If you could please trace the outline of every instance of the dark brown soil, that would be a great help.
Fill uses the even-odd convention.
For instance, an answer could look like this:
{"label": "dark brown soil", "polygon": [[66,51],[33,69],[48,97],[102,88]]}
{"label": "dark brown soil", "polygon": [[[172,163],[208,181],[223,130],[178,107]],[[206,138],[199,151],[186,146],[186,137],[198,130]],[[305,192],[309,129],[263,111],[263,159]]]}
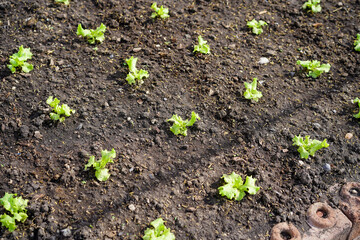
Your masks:
{"label": "dark brown soil", "polygon": [[[359,121],[351,116],[359,110],[351,100],[359,96],[360,54],[354,51],[353,42],[360,29],[360,2],[356,0],[336,0],[322,1],[322,13],[312,14],[300,10],[305,1],[255,0],[165,0],[157,3],[169,7],[171,16],[168,20],[150,19],[152,1],[96,0],[72,0],[69,7],[46,0],[0,0],[0,7],[0,119],[1,123],[0,154],[0,197],[6,192],[15,193],[29,200],[28,219],[11,234],[2,226],[0,233],[2,239],[83,239],[140,239],[149,222],[161,216],[179,239],[218,240],[267,239],[272,226],[279,222],[290,221],[301,231],[306,231],[305,212],[309,205],[318,201],[328,202],[333,208],[338,206],[338,189],[346,181],[359,181],[360,144],[359,139]],[[261,189],[256,195],[246,197],[240,202],[226,200],[217,193],[221,176],[233,171],[243,176],[253,175]],[[113,148],[118,152],[115,163],[109,165],[111,176],[107,182],[98,182],[91,171],[83,171],[89,155],[100,156],[100,150]],[[27,74],[11,74],[6,66],[9,56],[16,52],[21,44],[32,49],[34,70]],[[307,160],[301,159],[291,139],[298,134],[321,140],[327,139],[331,147],[319,151]],[[192,111],[198,112],[202,120],[188,129],[188,137],[177,137],[170,132],[167,120],[175,113],[187,119]],[[66,119],[64,124],[54,124],[49,117],[49,107],[44,103],[51,94],[76,110],[76,114]],[[138,67],[149,71],[150,76],[140,88],[130,87],[125,80],[128,70],[123,61],[131,56],[139,57]],[[93,29],[103,23],[108,27],[105,41],[95,47],[76,35],[78,23]],[[307,77],[296,64],[296,60],[315,60],[331,64],[331,71],[314,80]],[[243,98],[244,82],[249,82],[255,77],[259,79],[258,89],[264,94],[257,104]],[[254,18],[265,20],[269,25],[260,36],[253,35],[245,23]],[[201,34],[211,47],[211,55],[194,55],[191,50]],[[258,63],[260,57],[266,57],[271,61],[264,66]],[[354,134],[350,140],[345,139],[346,132]],[[332,170],[324,171],[324,164],[330,164]]]}

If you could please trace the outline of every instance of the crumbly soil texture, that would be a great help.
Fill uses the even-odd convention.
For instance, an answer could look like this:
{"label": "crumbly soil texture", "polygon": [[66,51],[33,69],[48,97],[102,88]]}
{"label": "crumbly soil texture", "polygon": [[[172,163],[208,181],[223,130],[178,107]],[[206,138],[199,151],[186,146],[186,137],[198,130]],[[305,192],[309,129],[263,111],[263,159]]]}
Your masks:
{"label": "crumbly soil texture", "polygon": [[[360,53],[354,51],[354,40],[360,29],[360,0],[330,0],[321,2],[322,12],[313,14],[302,10],[303,1],[258,0],[165,0],[157,3],[170,8],[170,19],[151,19],[151,1],[99,0],[70,0],[70,5],[55,4],[53,0],[0,0],[0,180],[0,196],[9,191],[29,200],[28,219],[11,233],[1,226],[0,239],[140,239],[151,221],[162,217],[177,239],[218,240],[268,239],[272,227],[278,222],[291,221],[302,233],[308,229],[305,213],[310,204],[321,201],[337,207],[339,203],[338,190],[346,182],[359,180],[360,145],[359,138],[360,121],[353,117],[360,109],[351,101],[360,95]],[[241,201],[228,200],[218,194],[222,175],[233,173],[256,178],[260,191],[255,195],[248,195]],[[91,154],[99,160],[102,150],[117,150],[114,162],[107,165],[111,175],[108,181],[98,182],[93,170],[83,171]],[[317,152],[313,158],[301,159],[296,147],[292,145],[292,137],[309,135],[312,139],[327,140],[330,146]],[[11,73],[7,66],[10,57],[22,45],[30,49],[34,55],[28,62],[34,65],[34,70],[28,73]],[[56,97],[76,111],[62,123],[54,123],[49,116],[51,109],[45,102],[50,95]],[[190,118],[192,110],[202,118],[188,129],[188,136],[175,136],[170,130],[171,123],[166,121],[175,113],[185,119]],[[138,56],[137,68],[149,71],[149,77],[142,86],[130,86],[125,79],[128,72],[125,59]],[[331,70],[316,79],[308,78],[296,60],[316,60],[331,64]],[[107,26],[104,43],[92,45],[75,33],[79,23],[86,29],[96,29],[102,22]],[[264,96],[257,102],[243,98],[244,82],[250,82],[258,77],[258,88]],[[199,34],[207,41],[212,51],[209,55],[192,53]],[[261,35],[253,35],[245,22],[255,19],[268,22]],[[261,56],[270,60],[265,64],[259,64]]]}

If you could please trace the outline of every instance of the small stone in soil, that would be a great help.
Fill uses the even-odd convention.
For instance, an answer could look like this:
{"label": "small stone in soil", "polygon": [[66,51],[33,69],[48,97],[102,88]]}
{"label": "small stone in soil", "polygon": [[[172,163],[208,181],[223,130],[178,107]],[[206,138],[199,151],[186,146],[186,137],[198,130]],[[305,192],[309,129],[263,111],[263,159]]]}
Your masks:
{"label": "small stone in soil", "polygon": [[324,171],[328,172],[331,171],[331,167],[330,164],[326,163],[323,167]]}
{"label": "small stone in soil", "polygon": [[345,135],[345,139],[346,139],[350,140],[353,136],[353,134],[352,133],[348,133]]}
{"label": "small stone in soil", "polygon": [[71,230],[68,228],[64,229],[62,229],[61,232],[64,237],[70,237],[71,235]]}
{"label": "small stone in soil", "polygon": [[136,209],[136,207],[132,204],[131,203],[128,207],[130,211],[135,211]]}
{"label": "small stone in soil", "polygon": [[261,64],[265,64],[269,63],[269,59],[264,57],[261,57],[258,63]]}

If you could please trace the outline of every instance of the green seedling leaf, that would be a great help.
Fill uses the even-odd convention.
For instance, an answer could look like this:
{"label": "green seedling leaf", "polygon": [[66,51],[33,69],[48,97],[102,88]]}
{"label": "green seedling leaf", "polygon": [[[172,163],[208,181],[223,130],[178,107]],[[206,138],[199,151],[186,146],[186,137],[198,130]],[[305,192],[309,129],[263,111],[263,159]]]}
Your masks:
{"label": "green seedling leaf", "polygon": [[175,240],[175,236],[172,232],[171,234],[171,229],[167,228],[166,227],[162,218],[158,218],[150,223],[150,225],[154,228],[147,228],[144,233],[143,240]]}
{"label": "green seedling leaf", "polygon": [[354,46],[355,51],[360,51],[360,34],[357,34],[357,38],[354,43],[355,47]]}
{"label": "green seedling leaf", "polygon": [[168,8],[164,8],[164,6],[158,7],[157,8],[157,4],[158,3],[154,2],[151,7],[155,12],[152,13],[151,18],[154,18],[159,17],[163,19],[165,19],[169,17],[170,17],[169,14],[169,10]]}
{"label": "green seedling leaf", "polygon": [[192,126],[197,120],[201,120],[201,118],[194,112],[192,112],[191,115],[191,119],[189,120],[184,120],[179,116],[175,114],[169,119],[166,121],[170,122],[169,121],[173,122],[173,124],[170,128],[170,129],[175,135],[182,134],[183,136],[187,136],[187,127]]}
{"label": "green seedling leaf", "polygon": [[203,37],[199,35],[198,38],[198,45],[195,45],[194,48],[193,52],[199,52],[205,54],[209,54],[210,52],[210,48],[206,41],[202,38]]}
{"label": "green seedling leaf", "polygon": [[331,67],[331,65],[329,64],[320,64],[320,62],[316,60],[308,61],[302,61],[298,60],[296,64],[300,65],[308,71],[307,76],[309,77],[315,78],[319,77],[323,72],[329,72]]}
{"label": "green seedling leaf", "polygon": [[300,136],[295,136],[293,139],[293,146],[298,146],[298,152],[300,153],[300,157],[303,158],[307,159],[309,156],[314,156],[315,152],[320,149],[329,147],[329,144],[328,144],[326,139],[321,142],[322,141],[316,140],[312,140],[311,141],[310,136],[305,136],[305,140],[299,135]]}
{"label": "green seedling leaf", "polygon": [[28,216],[26,213],[26,208],[29,200],[25,200],[21,197],[13,197],[17,195],[15,194],[4,193],[6,194],[0,199],[0,203],[7,211],[11,213],[11,215],[9,215],[5,213],[0,216],[0,221],[4,227],[9,228],[7,229],[11,232],[15,230],[17,226],[16,225],[16,221],[21,222],[25,222]]}
{"label": "green seedling leaf", "polygon": [[70,1],[68,0],[55,0],[56,3],[64,3],[65,5],[69,5],[70,3]]}
{"label": "green seedling leaf", "polygon": [[247,176],[244,184],[242,179],[239,175],[234,172],[231,172],[233,173],[229,175],[223,174],[222,178],[226,184],[218,188],[220,196],[225,196],[229,199],[234,199],[238,201],[242,200],[246,193],[244,192],[248,192],[250,195],[254,195],[258,192],[260,188],[255,185],[255,183],[257,179],[250,177],[252,176]]}
{"label": "green seedling leaf", "polygon": [[[53,108],[52,111],[54,111],[50,113],[50,118],[54,121],[59,121],[60,123],[64,121],[66,116],[67,117],[71,116],[72,113],[75,113],[75,110],[72,109],[66,104],[59,105],[60,101],[60,100],[56,98],[54,100],[53,96],[49,96],[49,97],[46,102],[49,106]],[[65,116],[63,116],[64,114]]]}
{"label": "green seedling leaf", "polygon": [[355,98],[353,101],[353,103],[358,103],[359,111],[359,113],[352,115],[356,118],[360,118],[360,99],[359,98]]}
{"label": "green seedling leaf", "polygon": [[78,25],[77,31],[77,35],[83,36],[83,37],[87,39],[90,44],[95,44],[96,42],[100,43],[104,41],[105,37],[104,36],[104,32],[106,31],[106,27],[102,22],[101,25],[96,29],[95,30],[91,29],[83,29],[81,24]]}
{"label": "green seedling leaf", "polygon": [[113,159],[116,157],[116,153],[114,149],[111,151],[104,150],[100,152],[102,156],[100,160],[96,161],[94,156],[90,156],[90,158],[85,166],[85,169],[83,170],[87,170],[89,167],[93,167],[95,170],[95,177],[100,181],[106,181],[110,176],[109,171],[106,167],[106,164],[109,163],[113,163]]}
{"label": "green seedling leaf", "polygon": [[129,68],[129,73],[126,78],[126,79],[130,85],[138,83],[136,84],[140,85],[143,84],[143,78],[148,78],[149,76],[148,71],[141,69],[142,70],[137,70],[136,66],[137,60],[139,58],[134,58],[133,55],[130,59],[126,59],[125,61]]}
{"label": "green seedling leaf", "polygon": [[246,90],[244,93],[244,97],[247,99],[251,99],[255,101],[256,102],[263,96],[261,92],[256,89],[257,87],[257,78],[253,78],[253,82],[251,83],[244,82],[246,83],[244,83]]}
{"label": "green seedling leaf", "polygon": [[262,26],[269,25],[264,21],[260,20],[258,21],[254,19],[252,20],[247,22],[247,25],[251,30],[252,28],[252,32],[257,35],[261,34],[263,31]]}
{"label": "green seedling leaf", "polygon": [[10,69],[11,73],[15,73],[17,68],[22,70],[23,72],[27,73],[34,69],[33,68],[33,65],[25,62],[30,59],[31,59],[33,55],[30,51],[30,48],[23,48],[23,44],[19,47],[19,51],[11,56],[10,56],[9,60],[10,64],[6,66]]}
{"label": "green seedling leaf", "polygon": [[305,10],[307,9],[313,13],[316,13],[321,11],[320,0],[309,0],[303,4],[302,8]]}

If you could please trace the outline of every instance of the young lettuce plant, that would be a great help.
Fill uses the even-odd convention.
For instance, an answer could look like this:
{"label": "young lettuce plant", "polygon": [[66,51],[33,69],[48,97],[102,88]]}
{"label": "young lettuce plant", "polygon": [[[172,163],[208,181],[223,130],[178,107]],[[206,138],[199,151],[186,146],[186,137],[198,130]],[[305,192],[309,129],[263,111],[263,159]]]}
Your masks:
{"label": "young lettuce plant", "polygon": [[191,119],[189,120],[184,120],[179,116],[175,114],[169,119],[166,121],[170,122],[169,121],[173,122],[173,124],[170,128],[170,129],[175,135],[182,134],[183,136],[187,136],[187,127],[192,126],[197,120],[201,120],[201,118],[194,112],[192,112],[191,115]]}
{"label": "young lettuce plant", "polygon": [[139,58],[134,58],[133,55],[130,59],[126,59],[126,62],[129,68],[129,73],[126,78],[126,79],[130,85],[135,84],[136,84],[136,80],[138,85],[144,84],[143,83],[143,78],[148,78],[149,76],[148,71],[141,69],[142,70],[137,70],[136,66],[137,60]]}
{"label": "young lettuce plant", "polygon": [[151,7],[155,12],[152,13],[151,18],[154,18],[159,17],[163,19],[165,19],[169,17],[170,17],[169,14],[169,10],[168,8],[164,8],[164,6],[158,7],[157,8],[157,4],[158,3],[154,2]]}
{"label": "young lettuce plant", "polygon": [[304,10],[308,9],[313,13],[317,13],[321,11],[320,0],[308,0],[308,1],[304,3],[302,7]]}
{"label": "young lettuce plant", "polygon": [[255,183],[257,179],[250,177],[252,176],[247,176],[244,184],[242,179],[239,175],[234,172],[231,173],[233,174],[229,175],[223,174],[222,178],[226,184],[218,188],[220,196],[226,196],[229,200],[234,199],[238,201],[242,200],[245,195],[246,195],[245,192],[247,192],[251,195],[254,195],[259,191],[260,187],[255,186]]}
{"label": "young lettuce plant", "polygon": [[55,0],[56,3],[64,3],[65,5],[69,5],[70,4],[70,0]]}
{"label": "young lettuce plant", "polygon": [[22,44],[19,48],[19,51],[11,56],[9,57],[10,64],[6,66],[11,70],[12,73],[15,73],[17,68],[21,69],[23,72],[27,73],[33,70],[33,65],[26,62],[27,60],[31,59],[33,55],[30,51],[30,48],[24,48]]}
{"label": "young lettuce plant", "polygon": [[307,75],[308,77],[311,76],[312,78],[316,78],[320,76],[323,72],[329,72],[331,65],[329,64],[320,64],[320,61],[315,60],[309,61],[302,61],[298,60],[296,64],[300,65],[308,71]]}
{"label": "young lettuce plant", "polygon": [[109,170],[110,169],[105,168],[107,163],[113,163],[113,159],[116,157],[116,153],[114,149],[111,150],[113,151],[102,150],[101,153],[102,156],[100,160],[96,161],[95,160],[95,156],[90,156],[90,159],[88,160],[88,164],[85,165],[85,169],[86,171],[88,167],[93,167],[95,170],[95,174],[96,178],[100,181],[105,181],[110,177]]}
{"label": "young lettuce plant", "polygon": [[247,26],[251,29],[252,29],[252,32],[257,35],[261,34],[263,31],[262,26],[268,25],[265,21],[259,20],[261,21],[258,21],[254,19],[252,20],[247,22]]}
{"label": "young lettuce plant", "polygon": [[251,83],[244,82],[246,83],[244,83],[246,90],[244,93],[244,97],[247,99],[251,99],[255,101],[256,102],[263,96],[261,92],[257,90],[256,91],[257,85],[257,78],[253,78],[253,82]]}
{"label": "young lettuce plant", "polygon": [[324,141],[322,142],[318,140],[312,140],[311,141],[310,136],[305,136],[305,140],[299,135],[300,136],[296,136],[292,139],[293,141],[293,146],[298,146],[299,148],[297,149],[300,154],[300,157],[303,158],[307,159],[309,156],[314,156],[315,152],[320,149],[329,147],[329,144],[328,144],[326,139],[322,140]]}
{"label": "young lettuce plant", "polygon": [[359,113],[352,115],[356,118],[360,118],[360,99],[359,98],[355,98],[353,101],[353,103],[358,103],[359,109]]}
{"label": "young lettuce plant", "polygon": [[210,52],[210,48],[206,41],[202,38],[203,37],[199,35],[198,38],[198,45],[194,45],[194,49],[193,52],[199,52],[205,54],[209,54]]}
{"label": "young lettuce plant", "polygon": [[16,221],[21,222],[25,222],[28,216],[26,213],[26,208],[29,200],[25,200],[21,198],[23,197],[13,197],[18,195],[17,194],[13,194],[5,193],[5,195],[0,199],[0,203],[7,211],[11,213],[11,216],[6,213],[5,213],[0,216],[0,221],[4,227],[8,228],[9,232],[13,232],[16,228]]}
{"label": "young lettuce plant", "polygon": [[357,34],[357,38],[354,43],[355,47],[354,46],[355,51],[360,51],[360,34]]}
{"label": "young lettuce plant", "polygon": [[99,42],[100,43],[104,41],[105,37],[104,36],[104,32],[106,31],[106,27],[102,22],[101,25],[96,29],[95,30],[91,29],[83,29],[81,24],[78,25],[77,31],[77,35],[80,35],[87,39],[90,44],[94,44],[97,42]]}
{"label": "young lettuce plant", "polygon": [[65,117],[67,117],[71,116],[72,113],[75,113],[75,110],[71,109],[70,108],[67,104],[62,104],[61,106],[59,105],[60,101],[60,100],[56,98],[54,100],[53,96],[49,96],[49,97],[46,102],[48,104],[53,108],[53,112],[50,113],[50,118],[54,121],[60,120],[59,121],[60,123],[64,121],[65,119]]}
{"label": "young lettuce plant", "polygon": [[171,229],[170,228],[166,228],[166,227],[162,218],[158,218],[150,223],[150,225],[154,228],[147,228],[144,233],[143,240],[175,240],[175,235],[169,231],[171,231]]}

